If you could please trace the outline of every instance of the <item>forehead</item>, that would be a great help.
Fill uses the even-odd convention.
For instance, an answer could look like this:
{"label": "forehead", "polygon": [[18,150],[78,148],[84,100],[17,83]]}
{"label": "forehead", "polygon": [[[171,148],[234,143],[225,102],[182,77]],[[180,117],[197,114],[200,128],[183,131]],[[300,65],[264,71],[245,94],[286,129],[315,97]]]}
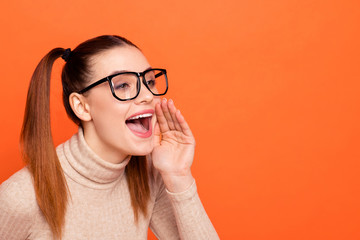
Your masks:
{"label": "forehead", "polygon": [[132,46],[122,46],[107,50],[95,56],[91,59],[92,67],[92,72],[95,79],[99,79],[105,77],[114,73],[114,72],[127,70],[128,71],[142,72],[143,71],[150,67],[150,65],[145,57],[140,50]]}

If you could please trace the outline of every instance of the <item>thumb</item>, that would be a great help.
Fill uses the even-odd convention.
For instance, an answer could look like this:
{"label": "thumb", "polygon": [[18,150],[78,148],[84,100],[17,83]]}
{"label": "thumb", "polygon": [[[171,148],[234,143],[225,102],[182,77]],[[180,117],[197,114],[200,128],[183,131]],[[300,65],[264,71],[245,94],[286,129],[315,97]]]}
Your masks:
{"label": "thumb", "polygon": [[160,145],[161,138],[161,134],[159,126],[160,125],[156,122],[154,129],[154,136],[153,140],[154,142],[154,146],[156,146]]}

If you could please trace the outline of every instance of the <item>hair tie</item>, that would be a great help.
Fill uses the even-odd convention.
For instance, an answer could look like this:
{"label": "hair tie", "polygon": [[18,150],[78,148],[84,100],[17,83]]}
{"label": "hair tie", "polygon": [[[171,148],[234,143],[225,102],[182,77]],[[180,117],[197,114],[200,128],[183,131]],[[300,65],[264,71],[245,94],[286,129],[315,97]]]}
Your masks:
{"label": "hair tie", "polygon": [[71,49],[69,48],[67,48],[64,52],[62,56],[62,59],[66,60],[64,61],[67,62],[68,61],[71,53]]}

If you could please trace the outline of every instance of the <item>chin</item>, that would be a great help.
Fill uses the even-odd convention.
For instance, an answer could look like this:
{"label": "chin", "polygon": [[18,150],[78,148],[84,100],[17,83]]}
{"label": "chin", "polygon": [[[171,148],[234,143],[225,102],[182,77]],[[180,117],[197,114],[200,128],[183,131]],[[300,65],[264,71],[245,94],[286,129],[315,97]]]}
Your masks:
{"label": "chin", "polygon": [[153,150],[153,146],[152,144],[148,144],[148,146],[141,146],[143,144],[139,144],[141,145],[139,146],[136,146],[134,150],[130,155],[137,156],[145,156],[151,154]]}

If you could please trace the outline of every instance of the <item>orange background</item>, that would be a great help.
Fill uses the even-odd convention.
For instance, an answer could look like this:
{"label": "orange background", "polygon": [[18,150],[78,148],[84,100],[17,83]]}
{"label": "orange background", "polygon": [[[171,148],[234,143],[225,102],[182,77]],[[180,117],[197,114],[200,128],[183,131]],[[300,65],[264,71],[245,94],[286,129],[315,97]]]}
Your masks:
{"label": "orange background", "polygon": [[[18,144],[29,80],[39,60],[53,47],[74,47],[86,39],[103,34],[117,34],[125,36],[141,47],[152,65],[168,68],[170,84],[169,97],[173,98],[190,124],[197,140],[197,150],[192,170],[197,181],[200,197],[221,239],[360,239],[360,152],[359,147],[360,126],[360,73],[359,66],[360,46],[360,4],[358,0],[296,1],[292,0],[262,1],[233,0],[229,1],[170,1],[160,0],[150,1],[112,0],[102,1],[44,0],[22,1],[2,1],[0,11],[1,33],[1,82],[0,95],[1,123],[0,183],[22,167]],[[52,92],[52,124],[56,144],[66,140],[77,130],[67,118],[61,104],[60,71],[64,61],[60,60],[55,65]]]}

